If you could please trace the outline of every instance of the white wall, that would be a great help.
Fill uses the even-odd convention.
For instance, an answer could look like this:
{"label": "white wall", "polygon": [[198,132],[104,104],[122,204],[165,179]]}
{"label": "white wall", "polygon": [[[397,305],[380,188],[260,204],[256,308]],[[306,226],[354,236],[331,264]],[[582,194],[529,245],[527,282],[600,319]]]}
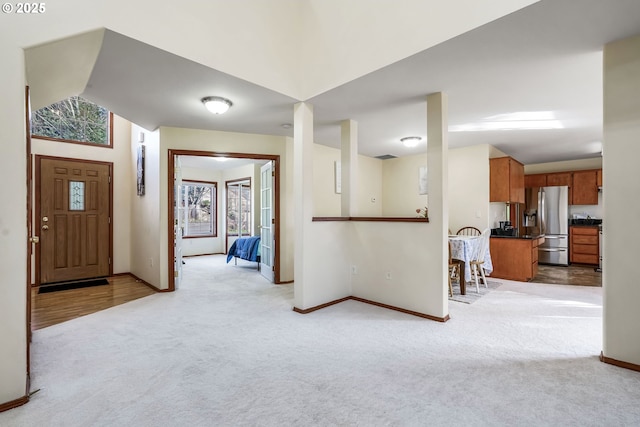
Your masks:
{"label": "white wall", "polygon": [[284,137],[285,144],[284,153],[287,160],[280,163],[280,168],[286,179],[281,179],[280,185],[281,197],[281,204],[280,211],[282,220],[280,222],[281,256],[281,260],[287,260],[286,275],[282,277],[282,281],[293,281],[294,273],[293,259],[294,255],[295,233],[296,225],[294,220],[295,216],[295,199],[294,188],[295,184],[294,173],[294,140],[290,137]]}
{"label": "white wall", "polygon": [[[0,404],[16,400],[26,395],[27,349],[26,307],[27,289],[27,228],[26,213],[27,197],[26,178],[27,162],[25,126],[25,89],[23,51],[17,47],[13,39],[4,36],[0,25],[0,55],[2,59],[2,77],[0,81],[0,102],[2,113],[0,117],[0,133],[3,143],[0,173],[1,182],[17,184],[0,186],[0,198],[4,203],[0,226],[0,359]],[[10,18],[3,16],[3,27]],[[26,32],[22,26],[21,31]]]}
{"label": "white wall", "polygon": [[604,51],[604,119],[603,164],[604,208],[606,220],[603,224],[604,235],[603,272],[604,309],[603,317],[604,335],[603,353],[605,357],[640,365],[640,340],[638,326],[640,322],[640,311],[638,307],[640,296],[637,274],[638,254],[637,243],[640,239],[640,230],[636,225],[640,223],[640,173],[637,160],[640,155],[640,146],[638,142],[640,135],[640,59],[640,34],[634,37],[606,45]]}
{"label": "white wall", "polygon": [[[145,145],[145,195],[139,197],[134,187],[130,193],[131,203],[131,252],[130,269],[131,273],[150,284],[161,289],[166,289],[160,286],[161,282],[160,270],[166,262],[161,256],[159,250],[161,230],[166,230],[168,226],[166,222],[161,223],[160,212],[158,207],[160,198],[160,181],[161,177],[159,168],[160,154],[160,135],[159,131],[150,132],[132,123],[131,130],[131,141],[136,141],[140,132],[144,133],[144,143],[132,143],[130,149],[131,162],[130,167],[132,182],[137,175],[137,151],[139,146]],[[166,180],[166,171],[164,179]]]}
{"label": "white wall", "polygon": [[[314,216],[336,217],[341,216],[341,194],[335,192],[334,166],[336,161],[340,161],[341,154],[339,149],[318,144],[314,144],[314,154],[313,158],[314,172],[313,176]],[[358,155],[358,169],[357,208],[358,216],[382,216],[383,195],[382,190],[382,173],[384,161],[363,155]]]}
{"label": "white wall", "polygon": [[358,155],[358,179],[357,210],[358,216],[369,217],[382,216],[383,194],[383,166],[385,161],[367,156]]}
{"label": "white wall", "polygon": [[427,155],[426,153],[385,160],[382,163],[382,216],[389,217],[413,217],[417,216],[416,209],[422,208],[428,205],[428,195],[419,195],[419,169],[423,166],[427,166]]}
{"label": "white wall", "polygon": [[[113,148],[108,148],[38,139],[32,138],[32,154],[40,155],[109,162],[113,163],[113,175],[112,179],[113,191],[113,270],[114,274],[130,272],[131,237],[131,192],[135,192],[135,176],[131,176],[131,124],[126,120],[114,114],[113,129]],[[36,268],[34,259],[33,270]]]}
{"label": "white wall", "polygon": [[[436,316],[443,315],[441,303],[435,294],[433,287],[437,287],[437,279],[434,279],[434,272],[438,270],[438,257],[433,253],[440,248],[433,248],[434,234],[438,231],[429,223],[374,222],[354,222],[350,223],[350,250],[347,257],[352,265],[356,266],[357,274],[351,274],[351,291],[354,296]],[[348,270],[349,266],[342,266]]]}
{"label": "white wall", "polygon": [[448,184],[449,196],[449,228],[453,233],[465,226],[473,226],[481,230],[493,226],[493,222],[505,211],[503,203],[499,204],[489,203],[490,198],[489,191],[490,179],[489,170],[490,146],[486,144],[454,149],[450,149],[448,154],[449,164]]}
{"label": "white wall", "polygon": [[341,194],[335,192],[335,178],[334,174],[335,162],[340,162],[340,150],[338,149],[318,144],[313,144],[313,180],[314,216],[333,217],[341,216]]}

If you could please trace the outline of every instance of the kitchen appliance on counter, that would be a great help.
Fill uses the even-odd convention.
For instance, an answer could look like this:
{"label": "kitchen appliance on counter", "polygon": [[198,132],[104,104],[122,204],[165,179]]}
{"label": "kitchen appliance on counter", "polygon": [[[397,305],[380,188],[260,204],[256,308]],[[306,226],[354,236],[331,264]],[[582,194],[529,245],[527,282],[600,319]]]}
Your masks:
{"label": "kitchen appliance on counter", "polygon": [[499,226],[500,227],[491,229],[491,235],[504,236],[515,236],[517,231],[517,229],[513,227],[511,221],[499,221]]}
{"label": "kitchen appliance on counter", "polygon": [[522,220],[526,234],[537,235],[545,235],[545,242],[538,247],[538,263],[547,264],[569,266],[569,207],[568,202],[569,186],[554,186],[552,187],[533,187],[525,189],[525,207]]}

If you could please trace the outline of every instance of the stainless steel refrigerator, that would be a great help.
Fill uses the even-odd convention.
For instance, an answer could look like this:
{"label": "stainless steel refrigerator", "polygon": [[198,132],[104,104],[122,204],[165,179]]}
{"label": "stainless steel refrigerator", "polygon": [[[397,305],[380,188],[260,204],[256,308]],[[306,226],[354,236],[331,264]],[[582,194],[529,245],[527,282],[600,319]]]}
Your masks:
{"label": "stainless steel refrigerator", "polygon": [[523,225],[526,229],[528,234],[545,234],[545,242],[538,248],[538,263],[545,264],[562,265],[567,266],[569,262],[569,225],[568,192],[569,186],[554,186],[552,187],[534,187],[525,189],[525,209],[523,213]]}

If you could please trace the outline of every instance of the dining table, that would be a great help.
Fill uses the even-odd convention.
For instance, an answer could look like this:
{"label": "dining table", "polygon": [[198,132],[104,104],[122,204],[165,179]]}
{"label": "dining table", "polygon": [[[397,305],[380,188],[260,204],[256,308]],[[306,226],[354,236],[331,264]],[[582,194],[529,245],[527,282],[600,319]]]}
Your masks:
{"label": "dining table", "polygon": [[[470,264],[479,244],[483,241],[480,236],[450,235],[448,239],[451,247],[451,258],[459,264],[460,268],[460,291],[461,295],[466,295],[466,282],[470,281],[472,272]],[[489,248],[487,247],[485,254],[483,268],[486,274],[490,274],[493,270]]]}

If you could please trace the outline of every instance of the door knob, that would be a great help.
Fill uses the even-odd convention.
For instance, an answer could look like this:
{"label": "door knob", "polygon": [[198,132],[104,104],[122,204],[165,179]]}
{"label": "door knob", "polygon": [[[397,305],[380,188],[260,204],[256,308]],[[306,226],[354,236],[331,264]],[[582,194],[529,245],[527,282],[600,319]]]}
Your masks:
{"label": "door knob", "polygon": [[42,226],[43,231],[44,230],[48,230],[49,228],[50,227],[46,224]]}

